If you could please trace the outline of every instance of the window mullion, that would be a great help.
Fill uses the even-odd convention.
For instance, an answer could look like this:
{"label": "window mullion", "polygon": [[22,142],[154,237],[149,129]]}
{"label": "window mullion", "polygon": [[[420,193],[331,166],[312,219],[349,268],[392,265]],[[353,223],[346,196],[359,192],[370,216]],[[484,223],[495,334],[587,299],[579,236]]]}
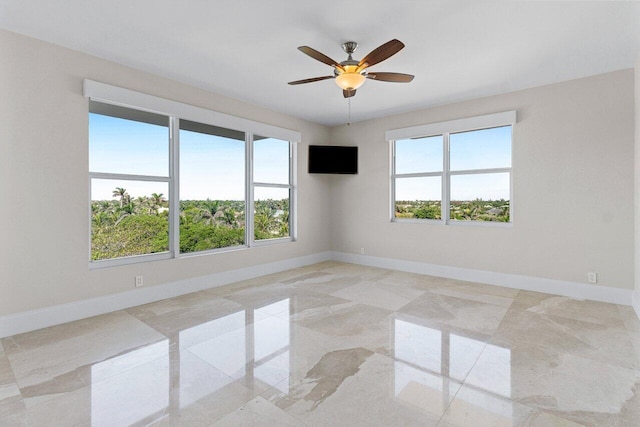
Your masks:
{"label": "window mullion", "polygon": [[287,189],[292,187],[292,185],[290,184],[282,184],[272,183],[258,182],[254,182],[253,184],[254,186],[263,187],[278,188],[282,188]]}
{"label": "window mullion", "polygon": [[391,157],[390,172],[391,181],[390,186],[391,190],[390,201],[390,217],[391,221],[396,221],[395,215],[396,207],[395,209],[396,201],[396,141],[392,140],[390,143],[390,159]]}
{"label": "window mullion", "polygon": [[451,171],[450,174],[453,175],[465,175],[482,174],[505,173],[510,173],[512,168],[490,168],[488,169],[477,169],[465,170]]}
{"label": "window mullion", "polygon": [[137,181],[156,182],[170,182],[171,178],[168,176],[158,176],[142,175],[130,174],[112,173],[94,172],[90,172],[88,176],[92,179],[100,179],[123,180]]}
{"label": "window mullion", "polygon": [[169,249],[175,258],[180,255],[180,207],[179,182],[179,145],[179,119],[171,116],[170,120],[169,159],[170,163],[169,206]]}
{"label": "window mullion", "polygon": [[297,225],[295,220],[296,216],[295,210],[297,194],[297,178],[296,171],[294,168],[295,161],[297,157],[296,146],[291,140],[289,143],[289,219],[289,236],[292,240],[296,240],[297,236],[297,231],[296,229]]}
{"label": "window mullion", "polygon": [[248,247],[253,247],[255,242],[254,241],[254,194],[253,171],[253,163],[254,159],[253,154],[253,133],[247,132],[245,135],[245,153],[246,157],[245,168],[245,201],[245,241]]}
{"label": "window mullion", "polygon": [[442,171],[437,171],[439,172],[433,172],[415,173],[397,174],[393,177],[395,178],[404,178],[425,177],[437,177],[442,176]]}
{"label": "window mullion", "polygon": [[449,223],[450,211],[450,155],[449,132],[443,134],[443,166],[442,189],[442,194],[441,213],[442,219],[445,223]]}

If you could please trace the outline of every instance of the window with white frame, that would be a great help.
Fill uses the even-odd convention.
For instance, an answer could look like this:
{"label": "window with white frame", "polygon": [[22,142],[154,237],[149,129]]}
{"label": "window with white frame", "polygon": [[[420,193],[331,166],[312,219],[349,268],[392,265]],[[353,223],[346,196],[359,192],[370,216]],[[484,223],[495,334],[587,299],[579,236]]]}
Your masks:
{"label": "window with white frame", "polygon": [[292,154],[290,142],[274,138],[261,137],[256,135],[253,142],[253,166],[254,236],[255,240],[263,240],[281,238],[288,238],[290,234],[290,205],[292,189],[291,178],[293,173],[291,160]]}
{"label": "window with white frame", "polygon": [[179,231],[180,253],[200,252],[215,249],[244,245],[246,241],[245,230],[246,195],[245,184],[246,134],[243,132],[181,119],[179,126],[179,168],[180,220]]}
{"label": "window with white frame", "polygon": [[435,220],[445,223],[512,223],[511,151],[512,145],[512,128],[516,120],[516,111],[483,116],[389,131],[385,135],[391,142],[391,208],[393,221]]}
{"label": "window with white frame", "polygon": [[96,266],[116,265],[240,247],[250,247],[257,243],[294,240],[293,228],[295,184],[295,141],[301,140],[299,133],[95,82],[85,81],[85,96],[89,97],[89,163],[91,230],[91,265]]}
{"label": "window with white frame", "polygon": [[89,108],[89,157],[91,200],[91,257],[93,261],[169,252],[169,229],[170,221],[168,209],[170,179],[169,144],[169,118],[161,115],[91,101]]}

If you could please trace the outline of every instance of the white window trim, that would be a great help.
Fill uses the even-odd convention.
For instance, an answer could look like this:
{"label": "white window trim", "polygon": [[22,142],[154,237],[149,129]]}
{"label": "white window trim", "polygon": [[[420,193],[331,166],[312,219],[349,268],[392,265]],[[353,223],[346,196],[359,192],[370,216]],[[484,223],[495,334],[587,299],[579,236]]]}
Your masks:
{"label": "white window trim", "polygon": [[234,116],[179,102],[103,83],[85,79],[83,87],[84,96],[92,100],[144,111],[152,112],[168,116],[177,117],[192,121],[270,137],[295,142],[301,142],[301,132],[287,129]]}
{"label": "white window trim", "polygon": [[[297,218],[296,205],[297,197],[296,148],[302,137],[300,132],[291,130],[222,113],[91,80],[85,79],[83,83],[83,95],[93,101],[159,114],[169,118],[169,177],[128,174],[116,174],[96,172],[89,172],[89,200],[91,200],[91,180],[96,178],[101,179],[120,179],[165,182],[169,183],[169,222],[170,246],[168,251],[154,254],[145,254],[95,261],[91,260],[91,239],[89,239],[89,268],[93,269],[178,258],[198,256],[221,252],[226,252],[278,243],[297,241]],[[239,131],[245,132],[245,174],[245,199],[245,244],[190,253],[180,253],[179,230],[179,215],[174,214],[179,211],[179,182],[174,178],[179,176],[179,128],[178,123],[180,119],[192,121]],[[260,240],[254,240],[253,209],[253,190],[255,186],[289,188],[289,237]],[[253,183],[253,138],[255,134],[290,142],[289,184]],[[89,236],[91,236],[91,209],[89,203]]]}
{"label": "white window trim", "polygon": [[[295,220],[295,206],[297,183],[297,178],[296,169],[294,166],[297,162],[297,155],[296,144],[289,142],[289,169],[288,173],[289,179],[289,184],[258,182],[251,181],[251,208],[253,213],[255,211],[254,200],[255,187],[289,189],[289,237],[273,238],[269,239],[255,240],[253,220],[251,222],[251,238],[252,246],[260,246],[272,243],[287,241],[296,241],[296,237],[295,228],[297,224]],[[253,158],[253,140],[251,146]]]}
{"label": "white window trim", "polygon": [[[450,149],[449,138],[450,134],[505,126],[511,126],[511,143],[513,147],[513,128],[517,120],[517,112],[514,110],[503,112],[429,124],[385,131],[385,139],[390,143],[390,221],[396,223],[426,223],[448,225],[500,227],[513,227],[514,210],[513,199],[513,148],[511,151],[511,167],[505,168],[493,168],[450,171]],[[450,187],[451,175],[489,174],[491,173],[509,173],[510,195],[509,212],[510,222],[472,221],[463,221],[450,219]],[[424,177],[437,176],[441,177],[442,190],[441,199],[441,213],[442,219],[395,218],[396,184],[396,178]],[[442,135],[443,141],[443,171],[433,172],[396,174],[395,147],[395,142],[402,139],[423,138]]]}
{"label": "white window trim", "polygon": [[385,138],[387,141],[420,137],[425,137],[444,134],[445,133],[454,133],[466,131],[510,125],[515,125],[517,116],[516,110],[503,112],[454,120],[410,127],[385,131]]}

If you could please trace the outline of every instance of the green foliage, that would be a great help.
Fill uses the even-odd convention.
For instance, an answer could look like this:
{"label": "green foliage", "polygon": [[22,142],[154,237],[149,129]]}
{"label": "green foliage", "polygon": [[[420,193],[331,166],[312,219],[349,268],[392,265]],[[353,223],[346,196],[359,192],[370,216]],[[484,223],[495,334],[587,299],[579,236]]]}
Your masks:
{"label": "green foliage", "polygon": [[493,222],[510,222],[509,200],[494,200],[484,201],[480,198],[472,201],[452,201],[450,209],[450,218],[456,220],[490,221]]}
{"label": "green foliage", "polygon": [[186,222],[180,224],[180,251],[183,253],[193,252],[240,245],[244,245],[244,228],[230,228],[222,226],[211,225],[200,222]]}
{"label": "green foliage", "polygon": [[[92,260],[100,260],[168,251],[169,224],[168,215],[168,202],[162,193],[139,197],[132,199],[125,188],[116,188],[113,192],[113,200],[92,201]],[[240,245],[245,244],[245,201],[229,200],[208,200],[188,200],[180,201],[180,252],[186,253]],[[256,240],[262,240],[289,236],[289,200],[269,200],[255,201],[254,227]]]}
{"label": "green foliage", "polygon": [[254,226],[254,236],[255,240],[261,240],[286,237],[289,237],[289,199],[278,200],[266,199],[268,200],[255,201]]}
{"label": "green foliage", "polygon": [[425,205],[415,209],[413,212],[415,218],[426,219],[441,219],[441,207],[440,203],[433,203],[435,204]]}
{"label": "green foliage", "polygon": [[108,224],[94,225],[92,229],[92,259],[97,260],[168,251],[168,218],[164,217],[148,215],[128,215],[120,220],[117,224]]}
{"label": "green foliage", "polygon": [[[510,222],[509,200],[485,200],[477,199],[472,201],[452,201],[450,207],[450,219],[465,221],[469,220],[474,221]],[[441,219],[441,201],[396,201],[396,210],[395,214],[396,218]]]}

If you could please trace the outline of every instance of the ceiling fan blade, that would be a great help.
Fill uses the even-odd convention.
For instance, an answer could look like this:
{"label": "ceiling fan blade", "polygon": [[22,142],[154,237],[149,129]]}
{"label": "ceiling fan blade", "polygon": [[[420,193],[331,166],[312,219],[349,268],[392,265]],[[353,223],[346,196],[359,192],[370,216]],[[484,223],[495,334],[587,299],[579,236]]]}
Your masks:
{"label": "ceiling fan blade", "polygon": [[386,72],[371,72],[367,73],[366,77],[370,79],[375,80],[389,82],[407,83],[412,81],[415,77],[412,75],[400,73]]}
{"label": "ceiling fan blade", "polygon": [[306,46],[299,46],[298,50],[315,59],[328,65],[341,70],[344,70],[342,66],[333,59],[310,47]]}
{"label": "ceiling fan blade", "polygon": [[355,96],[356,92],[356,89],[351,89],[353,90],[343,90],[343,94],[344,98],[349,98]]}
{"label": "ceiling fan blade", "polygon": [[394,39],[375,49],[366,56],[359,62],[358,67],[358,71],[376,64],[387,59],[395,54],[406,46],[400,41],[396,39]]}
{"label": "ceiling fan blade", "polygon": [[334,78],[334,76],[324,76],[322,77],[317,77],[294,81],[287,83],[290,85],[295,85],[320,81]]}

